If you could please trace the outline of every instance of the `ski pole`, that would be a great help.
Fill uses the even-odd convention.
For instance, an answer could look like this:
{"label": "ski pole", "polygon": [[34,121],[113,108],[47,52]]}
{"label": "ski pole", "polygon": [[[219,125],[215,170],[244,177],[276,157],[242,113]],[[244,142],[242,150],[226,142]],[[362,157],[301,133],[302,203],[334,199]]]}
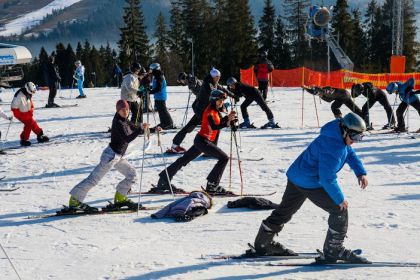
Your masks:
{"label": "ski pole", "polygon": [[301,127],[303,127],[304,113],[304,90],[302,87],[302,106],[301,121]]}
{"label": "ski pole", "polygon": [[[239,130],[238,129],[239,139],[239,148],[242,149],[242,140],[241,135]],[[235,100],[233,100],[234,101],[233,105],[234,103],[234,108],[237,116],[239,119],[239,112],[238,114],[237,104]],[[232,99],[231,98],[231,103],[232,103]]]}
{"label": "ski pole", "polygon": [[186,109],[186,111],[185,111],[182,123],[182,127],[186,125],[188,118],[188,113],[190,101],[192,91],[189,88],[189,93]]}
{"label": "ski pole", "polygon": [[233,158],[232,160],[233,148],[233,129],[231,125],[231,129],[230,146],[230,160],[229,177],[229,183],[228,190],[231,190],[232,172],[232,162]]}
{"label": "ski pole", "polygon": [[315,109],[317,120],[318,127],[320,127],[319,119],[317,107],[315,95],[313,95],[314,105],[315,105]]}
{"label": "ski pole", "polygon": [[139,187],[138,200],[137,215],[139,215],[140,204],[141,200],[141,192],[143,179],[144,169],[145,152],[146,146],[146,136],[148,129],[145,129],[143,133],[143,148],[142,161],[140,179],[140,183]]}
{"label": "ski pole", "polygon": [[0,242],[0,246],[3,252],[7,258],[13,269],[20,280],[22,279],[19,274],[17,270],[13,264],[11,260],[7,254],[4,248]]}
{"label": "ski pole", "polygon": [[236,132],[233,132],[234,139],[235,143],[236,149],[238,160],[238,166],[240,175],[241,185],[241,190],[240,194],[242,197],[243,193],[243,178],[241,164],[240,156],[237,142]]}
{"label": "ski pole", "polygon": [[169,175],[167,168],[166,160],[163,149],[161,143],[160,138],[160,134],[159,130],[157,130],[158,144],[159,148],[160,147],[162,158],[164,164],[165,172],[168,182],[171,192],[173,199],[174,201],[175,199],[175,197]]}
{"label": "ski pole", "polygon": [[1,151],[3,151],[5,142],[7,142],[7,139],[10,127],[13,120],[14,119],[10,119],[10,120],[6,133],[4,140],[2,144],[2,146],[0,150]]}

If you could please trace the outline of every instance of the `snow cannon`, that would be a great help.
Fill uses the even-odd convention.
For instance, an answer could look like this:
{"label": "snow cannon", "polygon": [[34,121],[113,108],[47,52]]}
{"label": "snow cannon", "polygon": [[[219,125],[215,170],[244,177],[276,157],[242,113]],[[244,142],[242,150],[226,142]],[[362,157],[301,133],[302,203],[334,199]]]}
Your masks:
{"label": "snow cannon", "polygon": [[321,37],[326,33],[327,33],[327,28],[328,24],[331,19],[331,15],[329,10],[325,7],[322,7],[314,5],[309,8],[309,12],[308,17],[306,29],[307,33],[311,38],[322,39]]}

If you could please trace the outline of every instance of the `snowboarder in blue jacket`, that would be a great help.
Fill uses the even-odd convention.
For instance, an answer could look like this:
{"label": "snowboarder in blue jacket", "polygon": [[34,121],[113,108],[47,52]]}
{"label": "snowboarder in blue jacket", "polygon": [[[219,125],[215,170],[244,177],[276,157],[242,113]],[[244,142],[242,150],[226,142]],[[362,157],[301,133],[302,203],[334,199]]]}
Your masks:
{"label": "snowboarder in blue jacket", "polygon": [[[417,110],[417,111],[420,116],[420,97],[419,99],[420,90],[414,91],[415,82],[414,78],[409,78],[405,83],[397,82],[393,82],[389,84],[386,88],[389,94],[395,93],[399,95],[401,102],[396,111],[397,119],[398,124],[395,130],[397,132],[405,132],[408,130],[405,126],[404,118],[404,114],[408,107],[410,105]],[[420,132],[420,128],[419,130],[416,132]]]}
{"label": "snowboarder in blue jacket", "polygon": [[321,128],[320,134],[294,162],[288,169],[287,174],[288,182],[281,203],[261,225],[255,241],[254,253],[260,255],[296,255],[296,253],[277,242],[273,241],[274,236],[281,231],[284,226],[299,209],[307,198],[316,205],[329,213],[328,223],[329,227],[323,249],[323,256],[318,260],[325,262],[335,262],[339,260],[358,263],[367,263],[366,259],[347,249],[343,245],[348,226],[348,203],[345,199],[337,180],[337,174],[342,168],[345,163],[349,164],[357,176],[361,188],[366,188],[368,184],[366,172],[360,160],[351,146],[353,143],[361,141],[366,127],[364,120],[354,113],[349,113],[341,119],[337,119],[328,123]]}

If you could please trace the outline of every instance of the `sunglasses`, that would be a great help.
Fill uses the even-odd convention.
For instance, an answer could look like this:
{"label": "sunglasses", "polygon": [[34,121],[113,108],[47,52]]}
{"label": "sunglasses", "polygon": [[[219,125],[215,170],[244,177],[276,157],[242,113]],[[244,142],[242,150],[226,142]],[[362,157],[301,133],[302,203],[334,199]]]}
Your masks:
{"label": "sunglasses", "polygon": [[349,130],[348,133],[350,139],[355,142],[361,142],[364,136],[364,134],[363,133],[351,130]]}

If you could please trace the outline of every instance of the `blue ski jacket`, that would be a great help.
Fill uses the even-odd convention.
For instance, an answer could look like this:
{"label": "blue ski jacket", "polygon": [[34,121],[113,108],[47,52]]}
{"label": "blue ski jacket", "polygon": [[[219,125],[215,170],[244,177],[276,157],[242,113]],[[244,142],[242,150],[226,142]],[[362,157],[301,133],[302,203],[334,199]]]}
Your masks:
{"label": "blue ski jacket", "polygon": [[152,91],[149,93],[154,94],[154,98],[155,100],[166,101],[167,99],[167,93],[166,86],[167,86],[165,78],[162,75],[162,79],[160,83],[159,82],[155,77],[154,77],[152,81]]}
{"label": "blue ski jacket", "polygon": [[333,201],[338,205],[344,201],[344,196],[337,181],[337,174],[342,168],[345,163],[348,163],[357,176],[366,175],[366,171],[363,166],[360,160],[351,146],[347,146],[344,141],[342,135],[342,131],[340,127],[340,120],[338,119],[325,124],[321,129],[320,134],[296,160],[292,164],[289,168],[286,174],[289,180],[296,185],[302,188],[309,189],[324,188]]}
{"label": "blue ski jacket", "polygon": [[418,96],[419,95],[413,94],[413,91],[415,83],[415,82],[414,78],[410,77],[405,83],[397,82],[396,82],[398,85],[398,91],[400,100],[405,103],[410,104],[415,101],[418,100],[420,100]]}

